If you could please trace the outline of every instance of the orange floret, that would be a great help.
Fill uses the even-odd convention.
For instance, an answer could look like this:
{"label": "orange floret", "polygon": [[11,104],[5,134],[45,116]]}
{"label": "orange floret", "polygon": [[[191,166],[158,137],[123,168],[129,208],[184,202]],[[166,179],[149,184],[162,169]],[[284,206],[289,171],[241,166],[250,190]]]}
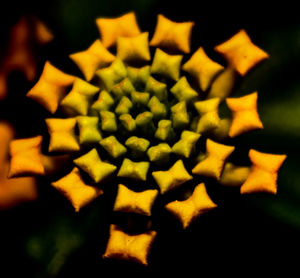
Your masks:
{"label": "orange floret", "polygon": [[219,179],[223,170],[224,166],[225,163],[227,159],[234,150],[236,148],[233,146],[229,146],[217,143],[209,139],[207,139],[206,144],[206,157],[204,160],[200,162],[192,169],[192,173],[205,176],[214,178]]}
{"label": "orange floret", "polygon": [[133,235],[128,234],[121,230],[120,228],[113,224],[111,224],[110,229],[110,236],[107,245],[106,250],[102,258],[110,258],[126,260],[131,260],[140,264],[148,266],[148,256],[152,245],[157,233],[154,231],[149,231],[141,234]]}
{"label": "orange floret", "polygon": [[62,99],[65,95],[67,88],[73,84],[75,77],[67,74],[54,67],[48,60],[45,64],[43,71],[38,82],[34,86],[27,94],[27,96],[33,99],[39,103],[43,106],[49,111],[53,114],[55,113]]}
{"label": "orange floret", "polygon": [[99,39],[98,39],[86,50],[69,55],[69,56],[77,65],[83,74],[86,80],[89,81],[92,79],[97,69],[101,68],[102,67],[107,66],[112,62],[114,61],[115,57],[115,56],[108,51],[103,45]]}
{"label": "orange floret", "polygon": [[245,30],[241,30],[228,40],[221,44],[216,46],[215,49],[217,52],[224,56],[228,63],[233,66],[240,75],[243,76],[252,68],[262,61],[268,58],[269,56],[268,54],[254,44],[252,42]]}
{"label": "orange floret", "polygon": [[183,201],[174,201],[169,203],[164,207],[169,211],[176,217],[180,220],[184,229],[188,227],[191,223],[194,220],[201,215],[217,206],[211,199],[207,193],[206,188],[204,182],[195,187],[193,194],[187,199]]}
{"label": "orange floret", "polygon": [[216,75],[222,71],[224,67],[221,65],[215,62],[209,58],[202,47],[201,46],[183,66],[182,69],[190,74],[197,82],[202,91],[206,91],[209,87],[212,81]]}
{"label": "orange floret", "polygon": [[249,157],[252,163],[251,171],[246,180],[241,186],[240,191],[242,194],[249,193],[265,192],[273,194],[277,194],[277,178],[279,170],[286,158],[286,155],[278,155],[259,152],[255,150],[251,149],[249,152]]}
{"label": "orange floret", "polygon": [[117,40],[117,57],[122,60],[127,62],[136,61],[148,61],[151,59],[149,46],[148,39],[148,32],[144,32],[134,37],[119,37]]}
{"label": "orange floret", "polygon": [[179,51],[186,53],[190,52],[191,37],[192,29],[195,23],[190,21],[186,22],[179,23],[172,21],[168,19],[163,15],[159,14],[157,18],[157,25],[153,36],[150,42],[151,47],[152,46],[174,50]]}
{"label": "orange floret", "polygon": [[232,113],[233,118],[231,126],[229,132],[229,137],[234,137],[246,132],[258,129],[263,129],[263,125],[259,117],[257,110],[257,99],[258,95],[256,91],[254,93],[238,98],[227,98],[226,101],[227,104]]}
{"label": "orange floret", "polygon": [[30,138],[24,139],[19,139],[13,140],[10,144],[10,148],[11,160],[9,174],[8,173],[9,178],[21,176],[36,175],[44,175],[45,173],[44,167],[41,158],[41,152],[42,136],[38,136]]}
{"label": "orange floret", "polygon": [[119,184],[118,189],[118,191],[116,199],[114,206],[114,211],[118,211],[136,213],[144,215],[151,216],[151,210],[154,202],[158,194],[158,190],[152,189],[147,190],[140,192],[136,192],[129,189],[125,186],[121,184]]}
{"label": "orange floret", "polygon": [[102,190],[96,187],[88,185],[84,182],[81,176],[78,168],[74,167],[72,171],[68,174],[62,178],[57,181],[52,183],[52,186],[62,193],[71,203],[77,212],[83,207],[90,203],[100,195],[104,193]]}
{"label": "orange floret", "polygon": [[98,27],[101,37],[103,45],[106,47],[116,46],[115,45],[118,37],[132,37],[136,36],[140,34],[140,30],[135,15],[132,11],[122,16],[115,18],[100,18],[96,19],[96,23]]}
{"label": "orange floret", "polygon": [[80,151],[80,146],[75,132],[76,122],[77,124],[76,118],[59,119],[57,118],[50,118],[45,120],[47,125],[49,136],[50,134],[49,152],[65,152]]}

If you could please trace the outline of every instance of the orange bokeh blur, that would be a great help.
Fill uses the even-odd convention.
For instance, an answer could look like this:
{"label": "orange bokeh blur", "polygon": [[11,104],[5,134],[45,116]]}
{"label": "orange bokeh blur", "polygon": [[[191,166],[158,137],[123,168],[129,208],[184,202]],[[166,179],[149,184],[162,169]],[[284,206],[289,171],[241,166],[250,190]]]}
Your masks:
{"label": "orange bokeh blur", "polygon": [[36,179],[32,177],[27,177],[7,179],[9,168],[9,154],[8,156],[9,144],[14,137],[15,132],[13,127],[8,123],[4,122],[0,122],[0,209],[8,209],[13,207],[21,203],[35,200],[38,196]]}
{"label": "orange bokeh blur", "polygon": [[34,16],[26,15],[19,19],[19,21],[10,29],[8,43],[6,46],[6,52],[1,54],[3,55],[0,60],[0,100],[6,97],[8,90],[7,79],[9,74],[14,71],[19,71],[23,73],[28,81],[33,81],[37,73],[37,58],[35,53],[35,49],[40,46],[50,42],[53,38],[52,34],[42,22]]}

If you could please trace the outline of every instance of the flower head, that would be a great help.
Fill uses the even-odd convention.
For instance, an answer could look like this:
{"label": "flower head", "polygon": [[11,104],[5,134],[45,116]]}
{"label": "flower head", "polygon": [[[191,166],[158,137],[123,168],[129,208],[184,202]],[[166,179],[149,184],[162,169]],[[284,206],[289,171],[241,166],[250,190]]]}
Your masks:
{"label": "flower head", "polygon": [[[70,156],[71,172],[58,180],[52,182],[53,186],[66,196],[77,212],[101,195],[105,196],[106,184],[118,187],[114,210],[139,214],[152,218],[151,210],[156,201],[171,192],[176,196],[178,189],[189,192],[183,201],[181,196],[163,206],[187,228],[198,217],[217,206],[206,191],[211,180],[222,185],[240,187],[240,193],[267,192],[276,193],[277,172],[285,159],[284,155],[269,155],[253,150],[249,151],[249,165],[233,165],[231,155],[239,150],[229,143],[231,138],[252,130],[264,128],[256,108],[258,97],[258,92],[238,98],[227,98],[231,92],[236,79],[241,77],[269,55],[253,44],[244,29],[227,41],[214,48],[223,55],[228,64],[222,65],[208,56],[202,46],[190,54],[193,22],[174,22],[162,15],[158,15],[158,21],[153,37],[149,40],[148,32],[141,32],[134,14],[130,13],[117,18],[96,19],[101,36],[87,50],[69,55],[82,72],[83,77],[75,77],[59,70],[47,62],[40,79],[28,94],[52,113],[54,117],[46,119],[50,139],[48,151],[52,156],[66,152]],[[138,235],[132,235],[112,224],[108,246],[103,257],[129,259],[146,265],[148,253],[157,232],[147,230]],[[40,159],[42,155],[40,147],[41,137],[24,139],[24,150],[12,151],[11,176],[25,174],[47,174]],[[222,118],[219,112],[221,104],[227,105],[233,117]],[[183,64],[184,53],[190,55]],[[21,162],[31,158],[31,164]],[[17,141],[12,146],[19,146]]]}

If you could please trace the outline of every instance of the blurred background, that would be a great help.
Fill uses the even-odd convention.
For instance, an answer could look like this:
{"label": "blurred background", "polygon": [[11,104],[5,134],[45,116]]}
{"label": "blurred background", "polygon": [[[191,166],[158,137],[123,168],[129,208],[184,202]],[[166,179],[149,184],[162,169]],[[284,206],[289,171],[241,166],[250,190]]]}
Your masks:
{"label": "blurred background", "polygon": [[[93,277],[106,276],[120,272],[153,276],[164,272],[169,275],[180,273],[210,273],[215,274],[234,273],[241,274],[265,270],[269,272],[282,267],[289,271],[297,268],[296,260],[299,256],[300,208],[300,175],[299,171],[300,131],[300,82],[299,77],[300,55],[300,24],[298,8],[287,2],[263,6],[262,1],[218,2],[184,0],[180,1],[138,0],[84,0],[44,1],[28,0],[24,1],[7,1],[6,7],[1,9],[0,24],[0,156],[1,167],[0,192],[0,272],[0,277],[13,277],[21,274],[27,277]],[[50,115],[25,95],[38,79],[45,61],[49,60],[56,66],[66,72],[81,75],[67,55],[86,49],[99,35],[95,22],[96,17],[113,17],[121,15],[129,11],[135,11],[140,28],[153,34],[158,12],[175,21],[194,21],[192,51],[203,45],[210,57],[214,57],[213,47],[227,39],[242,28],[246,29],[253,42],[270,54],[270,59],[248,74],[233,95],[247,94],[257,90],[259,94],[258,107],[265,130],[241,136],[239,144],[246,149],[254,148],[261,151],[289,155],[278,176],[278,196],[258,195],[233,197],[225,192],[220,207],[200,219],[186,231],[182,231],[173,220],[165,221],[168,216],[163,213],[153,221],[159,233],[149,259],[150,265],[148,269],[131,264],[104,260],[100,259],[105,249],[111,215],[111,200],[101,198],[76,215],[64,198],[51,188],[47,180],[21,179],[12,183],[4,178],[7,156],[5,149],[10,138],[30,137],[45,132],[44,119]],[[13,66],[9,61],[20,54],[27,57],[21,65]]]}

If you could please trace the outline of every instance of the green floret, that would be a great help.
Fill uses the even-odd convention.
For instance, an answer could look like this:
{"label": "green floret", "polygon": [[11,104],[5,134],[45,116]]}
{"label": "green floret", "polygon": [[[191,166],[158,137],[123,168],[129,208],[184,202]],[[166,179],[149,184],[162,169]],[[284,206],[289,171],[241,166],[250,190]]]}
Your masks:
{"label": "green floret", "polygon": [[168,141],[174,138],[175,134],[173,129],[172,126],[172,121],[163,119],[165,120],[160,120],[158,123],[158,127],[155,133],[155,138],[156,138],[163,141]]}
{"label": "green floret", "polygon": [[200,101],[195,102],[194,105],[195,108],[199,114],[200,117],[197,125],[196,132],[201,133],[205,133],[213,130],[221,126],[220,125],[221,120],[219,116],[218,110],[220,102],[220,98],[211,98],[211,99]]}
{"label": "green floret", "polygon": [[102,138],[98,125],[99,123],[99,118],[97,117],[81,116],[76,117],[79,130],[79,140],[80,144],[86,144],[99,142]]}
{"label": "green floret", "polygon": [[138,105],[142,105],[147,106],[147,105],[149,101],[150,96],[149,93],[145,92],[140,92],[134,91],[132,92],[131,93],[131,99],[132,103]]}
{"label": "green floret", "polygon": [[148,108],[149,107],[152,114],[155,119],[158,119],[166,117],[167,113],[167,110],[165,105],[159,101],[159,99],[155,96],[153,96],[150,100],[148,104]]}
{"label": "green floret", "polygon": [[136,129],[136,123],[135,121],[130,114],[123,114],[119,116],[119,119],[121,123],[127,131],[132,132]]}
{"label": "green floret", "polygon": [[192,151],[195,146],[196,142],[199,140],[200,136],[200,134],[191,131],[185,130],[181,133],[181,138],[178,142],[174,144],[172,148],[172,152],[183,156],[187,158],[190,156]]}
{"label": "green floret", "polygon": [[134,162],[127,158],[126,157],[123,161],[123,162],[117,175],[117,176],[122,177],[145,181],[147,180],[147,174],[149,169],[150,163],[145,161],[139,162]]}
{"label": "green floret", "polygon": [[123,96],[127,96],[131,94],[131,92],[135,90],[135,89],[128,77],[126,77],[119,83],[113,86],[111,90],[112,94],[117,98],[121,98]]}
{"label": "green floret", "polygon": [[136,120],[135,118],[136,124],[136,125],[140,127],[146,127],[147,125],[152,123],[153,115],[151,112],[147,111],[143,112],[137,115]]}
{"label": "green floret", "polygon": [[92,104],[91,108],[98,111],[105,111],[110,110],[110,109],[114,104],[114,100],[110,94],[105,90],[102,90],[99,95],[98,99]]}
{"label": "green floret", "polygon": [[138,114],[136,118],[135,119],[136,124],[140,131],[142,132],[143,136],[148,137],[148,136],[152,137],[155,131],[155,127],[153,121],[153,115],[151,112],[147,111],[144,112],[139,114]]}
{"label": "green floret", "polygon": [[72,115],[82,115],[86,116],[87,115],[89,111],[89,107],[92,101],[94,96],[98,93],[99,89],[99,88],[79,78],[76,78],[71,91],[63,98],[60,104],[63,109],[67,114]]}
{"label": "green floret", "polygon": [[187,77],[181,77],[177,83],[170,89],[171,93],[176,97],[178,101],[184,101],[188,102],[194,99],[198,96],[198,93],[193,89],[191,87],[186,78]]}
{"label": "green floret", "polygon": [[150,76],[146,84],[145,91],[149,92],[150,94],[155,96],[161,101],[163,101],[167,99],[167,85],[164,83],[158,81],[152,77]]}
{"label": "green floret", "polygon": [[94,182],[98,183],[103,181],[104,180],[115,172],[117,168],[116,166],[106,162],[103,162],[98,154],[97,150],[96,149],[92,149],[91,151],[80,157],[74,160],[73,159],[74,164],[81,168],[84,171],[92,178]]}
{"label": "green floret", "polygon": [[135,88],[143,90],[144,89],[148,79],[149,79],[150,75],[150,66],[146,66],[139,68],[131,67],[127,67],[127,71],[128,77],[131,81]]}
{"label": "green floret", "polygon": [[127,114],[131,111],[130,110],[133,106],[133,105],[130,99],[125,96],[123,96],[115,109],[115,113],[120,115],[121,114]]}
{"label": "green floret", "polygon": [[110,92],[113,87],[124,79],[127,75],[127,71],[125,66],[121,60],[120,59],[116,59],[110,66],[96,71],[96,76],[98,76],[101,82],[107,91]]}
{"label": "green floret", "polygon": [[170,146],[166,143],[161,143],[157,145],[149,148],[147,152],[147,154],[149,158],[150,161],[160,165],[168,163],[169,161],[170,154],[172,150]]}
{"label": "green floret", "polygon": [[130,149],[131,149],[133,155],[135,156],[139,156],[146,152],[150,144],[151,143],[147,140],[143,138],[141,138],[134,136],[132,136],[126,140],[125,145]]}
{"label": "green floret", "polygon": [[116,118],[114,113],[109,111],[101,111],[99,112],[101,119],[101,128],[103,131],[110,132],[116,132],[117,130],[117,125]]}
{"label": "green floret", "polygon": [[186,102],[184,101],[182,101],[178,103],[171,107],[172,117],[173,127],[176,128],[185,128],[189,123],[189,116],[187,111]]}
{"label": "green floret", "polygon": [[115,136],[110,136],[105,138],[100,141],[100,145],[114,158],[117,158],[124,155],[127,151],[126,147],[121,144],[116,138]]}

